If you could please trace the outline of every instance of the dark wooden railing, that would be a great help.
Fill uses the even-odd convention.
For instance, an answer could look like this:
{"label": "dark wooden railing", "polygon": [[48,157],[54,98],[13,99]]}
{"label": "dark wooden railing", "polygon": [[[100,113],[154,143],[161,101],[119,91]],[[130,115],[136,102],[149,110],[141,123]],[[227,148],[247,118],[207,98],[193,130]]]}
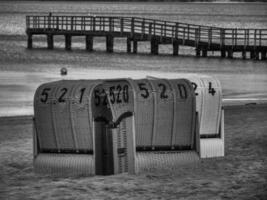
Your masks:
{"label": "dark wooden railing", "polygon": [[267,29],[251,29],[223,28],[182,23],[133,17],[122,17],[100,16],[70,16],[49,15],[45,16],[26,16],[26,23],[27,33],[37,34],[43,32],[52,32],[55,34],[71,33],[75,35],[85,35],[89,33],[99,34],[97,33],[108,34],[115,36],[125,36],[133,38],[135,37],[140,39],[149,40],[153,37],[157,37],[160,43],[171,43],[175,40],[179,40],[180,45],[196,46],[195,47],[203,46],[209,50],[219,50],[225,47],[230,47],[233,49],[238,48],[243,50],[248,47],[256,49],[257,48],[261,48],[265,49],[267,46]]}

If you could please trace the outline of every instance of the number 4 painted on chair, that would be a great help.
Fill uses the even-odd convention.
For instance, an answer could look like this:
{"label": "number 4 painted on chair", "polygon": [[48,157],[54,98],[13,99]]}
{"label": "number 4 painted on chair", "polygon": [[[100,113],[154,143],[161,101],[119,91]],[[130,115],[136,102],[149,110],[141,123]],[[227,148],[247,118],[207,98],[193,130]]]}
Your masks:
{"label": "number 4 painted on chair", "polygon": [[208,93],[209,93],[213,96],[214,96],[216,92],[214,88],[213,89],[212,84],[210,81],[209,84]]}

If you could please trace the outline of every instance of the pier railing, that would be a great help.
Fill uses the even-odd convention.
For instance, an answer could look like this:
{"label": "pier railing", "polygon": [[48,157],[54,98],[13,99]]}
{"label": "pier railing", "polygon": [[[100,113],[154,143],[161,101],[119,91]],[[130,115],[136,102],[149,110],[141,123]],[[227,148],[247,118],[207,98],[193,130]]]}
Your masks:
{"label": "pier railing", "polygon": [[26,16],[26,23],[27,29],[38,30],[47,30],[63,32],[105,32],[125,34],[129,34],[133,36],[137,34],[150,37],[169,38],[173,40],[192,41],[196,47],[201,43],[204,43],[210,46],[214,44],[222,46],[226,45],[235,46],[267,46],[267,29],[237,29],[213,27],[166,21],[133,17],[121,17],[99,16],[67,16],[50,15],[46,16]]}

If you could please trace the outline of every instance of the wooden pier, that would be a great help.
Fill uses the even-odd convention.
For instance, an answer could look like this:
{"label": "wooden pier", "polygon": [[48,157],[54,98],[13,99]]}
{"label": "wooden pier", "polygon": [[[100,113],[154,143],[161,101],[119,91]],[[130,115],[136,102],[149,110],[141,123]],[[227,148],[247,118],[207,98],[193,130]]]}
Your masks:
{"label": "wooden pier", "polygon": [[71,51],[72,37],[77,36],[85,36],[86,51],[93,51],[93,45],[94,37],[106,37],[106,48],[107,52],[113,52],[114,38],[119,37],[127,38],[127,52],[138,53],[138,42],[143,41],[147,41],[151,43],[151,54],[159,54],[159,45],[172,44],[173,48],[173,55],[179,55],[179,45],[194,47],[196,51],[196,56],[207,57],[209,52],[220,52],[221,57],[233,58],[236,52],[241,53],[243,59],[248,58],[258,60],[266,60],[267,44],[267,29],[236,29],[197,25],[175,22],[165,21],[133,17],[96,16],[65,16],[48,14],[50,15],[36,15],[26,16],[26,31],[28,38],[28,47],[30,50],[33,46],[33,35],[47,35],[47,45],[48,49],[54,49],[54,35],[61,35],[65,37],[65,49]]}

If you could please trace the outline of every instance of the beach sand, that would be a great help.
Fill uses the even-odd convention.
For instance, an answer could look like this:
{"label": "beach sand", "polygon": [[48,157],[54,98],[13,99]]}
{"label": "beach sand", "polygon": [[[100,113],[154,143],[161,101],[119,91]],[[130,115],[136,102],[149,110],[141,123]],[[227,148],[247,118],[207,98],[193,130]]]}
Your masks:
{"label": "beach sand", "polygon": [[33,171],[32,158],[32,116],[16,117],[9,117],[1,118],[0,125],[0,199],[113,199],[226,199],[266,199],[267,195],[267,139],[266,135],[267,129],[267,104],[261,105],[237,106],[225,108],[225,140],[226,156],[221,158],[203,159],[196,165],[191,165],[183,166],[174,171],[166,170],[167,171],[148,172],[137,175],[120,174],[112,176],[72,177],[58,178],[35,174]]}

